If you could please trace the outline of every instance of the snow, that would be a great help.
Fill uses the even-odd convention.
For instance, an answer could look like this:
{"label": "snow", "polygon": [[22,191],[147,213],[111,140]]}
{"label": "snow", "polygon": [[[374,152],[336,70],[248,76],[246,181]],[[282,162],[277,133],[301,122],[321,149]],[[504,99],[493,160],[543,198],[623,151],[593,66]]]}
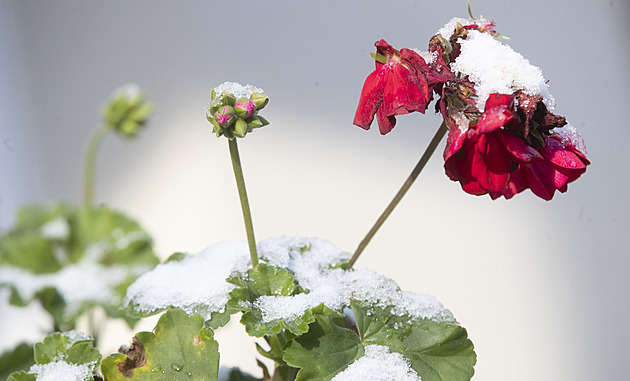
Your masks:
{"label": "snow", "polygon": [[475,83],[475,89],[477,93],[477,106],[480,111],[484,110],[486,101],[490,93],[512,94],[519,89],[532,96],[539,95],[543,97],[543,102],[551,111],[555,106],[555,101],[549,92],[548,86],[540,68],[532,65],[523,56],[497,40],[489,34],[474,30],[470,30],[466,39],[460,40],[461,48],[461,53],[451,65],[452,72],[468,76],[471,81]]}
{"label": "snow", "polygon": [[[333,246],[330,242],[317,238],[302,238],[283,237],[264,240],[257,245],[260,258],[271,265],[285,268],[292,272],[295,280],[306,292],[291,296],[261,296],[253,302],[253,306],[248,303],[242,307],[254,307],[260,309],[264,322],[273,322],[282,319],[288,322],[304,314],[306,310],[322,304],[331,309],[340,311],[354,300],[365,301],[368,305],[380,307],[395,306],[391,312],[399,316],[408,315],[413,319],[430,319],[455,323],[452,315],[435,297],[402,291],[394,281],[368,269],[346,270],[334,267],[351,256]],[[181,308],[189,314],[199,313],[209,320],[211,312],[222,312],[229,298],[229,292],[237,286],[225,282],[229,276],[239,272],[244,278],[250,264],[248,248],[245,242],[232,242],[212,246],[200,254],[189,256],[180,261],[163,264],[138,278],[129,288],[124,302],[141,311],[150,312],[171,306]]]}
{"label": "snow", "polygon": [[105,303],[117,303],[119,297],[114,294],[113,288],[120,284],[131,275],[128,268],[124,266],[114,266],[104,267],[90,260],[85,260],[76,264],[68,265],[56,273],[37,274],[15,267],[5,266],[0,268],[0,284],[9,285],[14,287],[22,299],[29,300],[34,297],[35,293],[45,288],[53,287],[61,294],[68,307],[68,314],[72,315],[77,312],[83,302],[90,301]]}
{"label": "snow", "polygon": [[123,97],[129,100],[133,100],[141,96],[142,92],[139,86],[135,83],[129,83],[120,87],[114,91],[111,98],[115,99],[119,97]]}
{"label": "snow", "polygon": [[200,313],[206,320],[210,318],[211,312],[223,312],[231,290],[237,287],[224,281],[235,272],[245,272],[250,264],[248,248],[245,242],[217,244],[196,255],[190,255],[179,261],[173,261],[159,265],[155,269],[140,276],[128,289],[123,304],[132,304],[137,311],[150,312],[171,306],[179,308],[189,314]]}
{"label": "snow", "polygon": [[448,41],[453,34],[456,28],[458,23],[464,26],[471,25],[476,23],[476,19],[454,17],[448,22],[440,29],[435,33],[442,35],[442,37]]}
{"label": "snow", "polygon": [[69,348],[75,343],[79,341],[82,341],[91,340],[92,338],[84,333],[80,331],[75,330],[72,330],[64,332],[61,334],[69,339],[68,349]]}
{"label": "snow", "polygon": [[243,98],[248,98],[254,93],[263,93],[263,90],[254,86],[248,84],[244,85],[236,82],[225,82],[218,86],[213,89],[216,95],[216,97],[211,101],[210,105],[212,106],[220,104],[220,99],[223,94],[230,94],[234,95],[236,99]]}
{"label": "snow", "polygon": [[30,374],[37,374],[36,381],[57,381],[61,380],[74,381],[80,381],[92,379],[92,373],[95,366],[96,362],[79,365],[68,363],[64,361],[57,361],[46,364],[38,364],[31,366],[28,372]]}
{"label": "snow", "polygon": [[59,217],[48,222],[40,227],[40,232],[42,237],[55,240],[65,240],[69,236],[70,232],[70,228],[68,224],[67,220],[62,217]]}
{"label": "snow", "polygon": [[586,145],[581,135],[577,132],[576,128],[569,124],[566,124],[565,126],[552,129],[550,133],[559,135],[561,144],[565,147],[567,146],[571,146],[577,150],[586,158],[588,157],[586,149]]}
{"label": "snow", "polygon": [[[401,291],[394,281],[368,269],[345,270],[331,267],[350,257],[348,253],[344,253],[328,242],[319,238],[303,239],[284,238],[267,239],[259,244],[259,254],[271,264],[289,269],[298,283],[309,292],[292,296],[264,296],[254,301],[254,306],[260,309],[265,322],[272,322],[280,319],[291,320],[301,315],[308,309],[323,304],[332,310],[340,310],[349,305],[351,300],[361,300],[373,306],[386,307],[394,304],[393,313],[400,316],[408,314],[413,318],[454,322],[452,315],[435,297]],[[302,254],[302,247],[311,248]]]}
{"label": "snow", "polygon": [[365,347],[365,355],[351,364],[343,371],[335,376],[331,381],[363,381],[367,380],[374,381],[420,381],[421,379],[411,367],[408,360],[398,353],[391,353],[387,347],[376,345],[369,345]]}

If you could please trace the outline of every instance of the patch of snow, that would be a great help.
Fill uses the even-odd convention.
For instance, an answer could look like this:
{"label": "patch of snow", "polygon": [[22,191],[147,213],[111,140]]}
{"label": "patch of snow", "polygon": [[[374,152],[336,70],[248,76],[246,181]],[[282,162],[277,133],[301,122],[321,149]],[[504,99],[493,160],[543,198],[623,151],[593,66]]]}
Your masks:
{"label": "patch of snow", "polygon": [[374,381],[420,381],[421,379],[416,372],[412,369],[408,360],[398,353],[391,353],[387,347],[378,345],[369,345],[365,347],[365,355],[351,364],[343,371],[335,376],[331,381],[363,381],[367,380]]}
{"label": "patch of snow", "polygon": [[72,381],[83,381],[92,379],[92,373],[95,366],[96,362],[79,365],[68,363],[64,361],[57,361],[44,364],[36,364],[31,367],[28,372],[30,374],[37,374],[36,381],[57,381],[61,380]]}
{"label": "patch of snow", "polygon": [[586,145],[581,135],[577,132],[576,128],[569,124],[566,124],[565,126],[552,129],[551,133],[555,134],[560,137],[560,141],[564,147],[570,146],[576,149],[581,154],[586,158],[588,157],[586,149]]}
{"label": "patch of snow", "polygon": [[46,223],[40,227],[40,232],[42,237],[55,240],[64,240],[69,237],[70,229],[67,220],[61,217],[59,217]]}
{"label": "patch of snow", "polygon": [[[322,304],[331,309],[340,311],[354,300],[366,301],[368,305],[380,307],[395,306],[392,313],[400,316],[409,315],[413,319],[430,319],[455,323],[452,314],[432,296],[403,292],[394,281],[368,269],[357,269],[345,270],[336,266],[351,256],[333,246],[330,242],[317,238],[299,238],[283,237],[264,240],[257,245],[260,258],[270,265],[288,269],[293,275],[295,280],[306,292],[291,296],[262,296],[251,303],[241,303],[242,307],[252,307],[260,309],[265,323],[280,320],[290,321],[304,314],[306,310]],[[171,306],[181,308],[189,314],[199,313],[209,320],[211,312],[222,312],[229,298],[229,292],[237,287],[224,281],[235,272],[245,276],[250,264],[248,247],[244,241],[215,245],[196,255],[189,256],[180,261],[159,265],[153,270],[141,276],[128,288],[124,303],[142,311],[149,312]]]}
{"label": "patch of snow", "polygon": [[76,330],[72,330],[64,332],[61,334],[69,339],[69,341],[68,348],[72,346],[75,342],[82,341],[91,340],[92,338],[86,334],[80,331]]}
{"label": "patch of snow", "polygon": [[131,275],[128,268],[124,266],[112,266],[106,267],[85,259],[77,264],[67,265],[58,272],[43,274],[35,274],[19,268],[10,266],[0,267],[0,284],[13,286],[21,297],[26,300],[30,300],[39,291],[45,288],[53,287],[61,294],[68,307],[68,314],[73,315],[80,307],[81,303],[88,301],[107,303],[117,303],[119,299],[114,293],[113,288],[120,284]]}
{"label": "patch of snow", "polygon": [[148,312],[173,306],[182,309],[188,314],[201,313],[207,321],[212,312],[223,312],[226,303],[229,298],[229,292],[237,286],[225,282],[227,278],[235,272],[245,273],[250,265],[249,253],[247,244],[243,242],[213,245],[199,254],[187,256],[181,260],[158,265],[155,269],[140,276],[127,290],[127,294],[123,302],[126,305],[133,305],[137,310]]}
{"label": "patch of snow", "polygon": [[461,45],[461,53],[451,65],[452,72],[468,76],[471,81],[475,83],[475,89],[477,93],[477,108],[483,112],[486,101],[491,93],[512,94],[519,89],[532,96],[539,95],[543,97],[543,102],[550,111],[555,107],[555,101],[549,92],[548,86],[540,68],[530,64],[528,60],[508,46],[500,42],[487,33],[481,33],[475,30],[470,30],[466,39],[459,41]]}
{"label": "patch of snow", "polygon": [[223,94],[230,94],[234,95],[236,99],[243,98],[243,97],[248,98],[254,93],[263,93],[263,90],[254,86],[248,84],[244,85],[236,82],[225,82],[218,86],[213,89],[216,95],[215,99],[211,101],[210,106],[219,105],[221,98]]}
{"label": "patch of snow", "polygon": [[290,269],[299,285],[310,292],[291,296],[264,296],[254,301],[254,306],[260,309],[265,322],[271,322],[281,319],[289,321],[303,314],[306,310],[322,304],[331,309],[338,310],[349,305],[351,300],[362,300],[373,306],[386,307],[394,304],[393,313],[400,316],[407,314],[415,318],[454,322],[452,314],[434,297],[401,291],[396,282],[369,269],[356,269],[346,270],[330,267],[338,264],[343,260],[349,259],[350,255],[341,251],[325,240],[314,238],[309,239],[285,237],[265,240],[259,244],[260,256],[268,260],[269,264]]}

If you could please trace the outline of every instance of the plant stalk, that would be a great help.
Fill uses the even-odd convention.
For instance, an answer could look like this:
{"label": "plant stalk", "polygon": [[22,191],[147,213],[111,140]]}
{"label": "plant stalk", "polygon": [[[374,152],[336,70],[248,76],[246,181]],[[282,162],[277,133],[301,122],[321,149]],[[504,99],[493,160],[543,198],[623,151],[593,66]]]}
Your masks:
{"label": "plant stalk", "polygon": [[97,151],[103,139],[109,131],[109,129],[103,125],[99,127],[93,132],[87,147],[85,155],[84,189],[84,196],[83,203],[85,207],[92,206],[94,201],[94,188],[95,166]]}
{"label": "plant stalk", "polygon": [[252,267],[255,267],[258,263],[258,259],[252,219],[247,195],[238,148],[236,138],[228,139],[231,159],[236,180],[244,220],[245,224],[251,259]]}
{"label": "plant stalk", "polygon": [[392,212],[409,189],[423,169],[444,136],[447,130],[445,123],[443,122],[440,126],[417,164],[394,198],[384,211],[359,245],[349,262],[350,266],[353,266],[356,261],[379,229]]}

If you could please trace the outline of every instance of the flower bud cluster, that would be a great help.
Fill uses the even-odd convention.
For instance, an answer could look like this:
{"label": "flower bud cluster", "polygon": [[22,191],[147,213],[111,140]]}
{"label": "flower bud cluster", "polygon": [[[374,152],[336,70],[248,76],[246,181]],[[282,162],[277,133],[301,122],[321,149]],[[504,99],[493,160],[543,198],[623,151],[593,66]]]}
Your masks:
{"label": "flower bud cluster", "polygon": [[109,128],[113,129],[116,133],[125,138],[133,138],[146,123],[154,108],[152,104],[146,102],[140,88],[135,84],[128,84],[121,87],[114,92],[103,108],[103,114],[104,124]]}
{"label": "flower bud cluster", "polygon": [[237,137],[243,137],[254,129],[269,124],[266,119],[258,115],[258,111],[264,108],[270,99],[263,93],[263,90],[250,85],[243,85],[232,82],[226,82],[212,90],[211,97],[211,101],[207,107],[207,119],[213,126],[213,131],[218,137],[223,135],[230,139]]}

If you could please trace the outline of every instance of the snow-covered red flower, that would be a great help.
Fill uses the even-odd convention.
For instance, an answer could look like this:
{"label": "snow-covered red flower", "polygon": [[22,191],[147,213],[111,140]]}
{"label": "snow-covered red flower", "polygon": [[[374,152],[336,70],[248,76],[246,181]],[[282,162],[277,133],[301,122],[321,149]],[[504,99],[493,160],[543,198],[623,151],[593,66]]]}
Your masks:
{"label": "snow-covered red flower", "polygon": [[446,173],[451,180],[460,182],[463,190],[470,194],[481,195],[491,192],[499,192],[506,188],[510,182],[515,155],[530,161],[542,157],[540,154],[524,143],[525,142],[507,129],[514,129],[521,122],[515,111],[514,95],[494,94],[490,95],[486,103],[485,110],[475,126],[457,125],[450,129],[444,156]]}
{"label": "snow-covered red flower", "polygon": [[[458,181],[465,192],[476,195],[488,194],[494,199],[503,196],[508,199],[528,188],[536,195],[546,200],[551,200],[556,190],[566,192],[567,184],[579,178],[590,163],[587,158],[584,141],[571,125],[550,129],[557,123],[566,123],[563,118],[549,113],[539,101],[538,107],[515,107],[515,96],[494,93],[489,96],[483,113],[476,124],[463,117],[461,123],[452,122],[444,154],[446,174],[454,181]],[[530,131],[530,124],[538,127]]]}
{"label": "snow-covered red flower", "polygon": [[367,130],[376,116],[381,134],[386,134],[392,130],[396,122],[395,116],[410,113],[416,111],[424,113],[432,97],[433,88],[440,83],[445,82],[450,78],[432,68],[416,51],[404,48],[399,51],[395,49],[383,39],[375,43],[378,52],[374,55],[376,62],[376,69],[367,78],[364,84],[354,119],[354,124]]}

